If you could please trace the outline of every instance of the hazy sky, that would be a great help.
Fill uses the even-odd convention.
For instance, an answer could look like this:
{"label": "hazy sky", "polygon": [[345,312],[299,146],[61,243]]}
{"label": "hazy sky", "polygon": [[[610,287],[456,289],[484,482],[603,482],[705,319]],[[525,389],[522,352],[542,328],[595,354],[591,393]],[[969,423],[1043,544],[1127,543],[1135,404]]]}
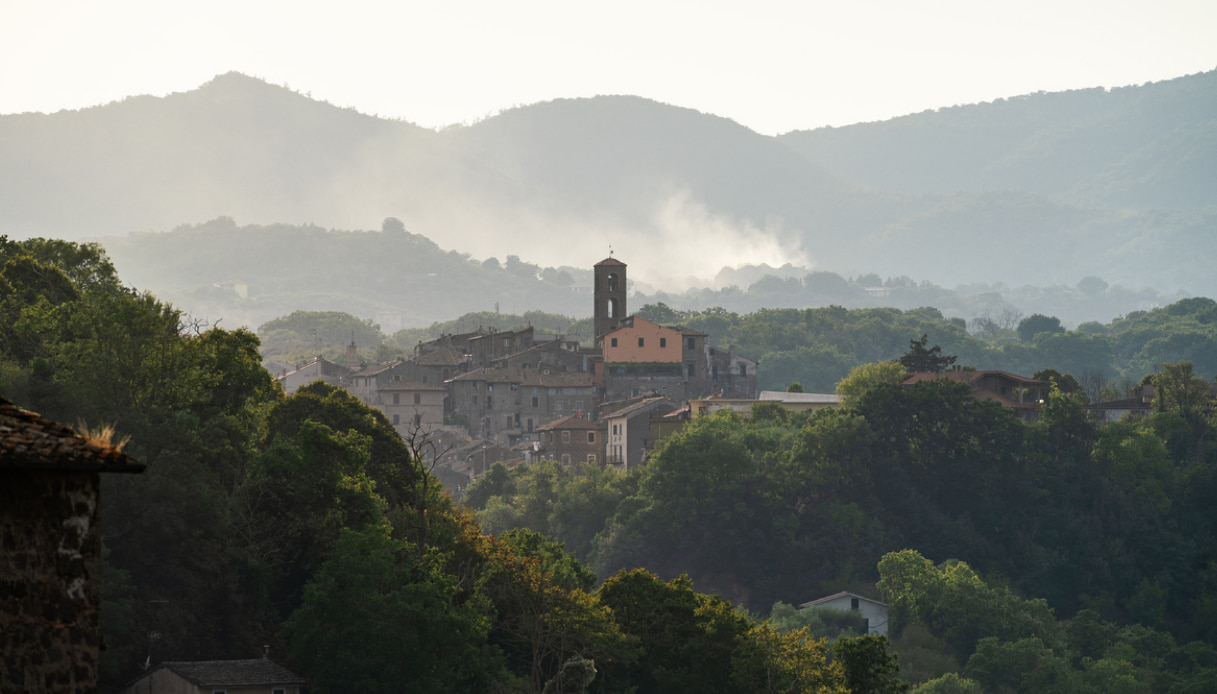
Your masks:
{"label": "hazy sky", "polygon": [[0,0],[0,113],[70,109],[105,103],[129,95],[188,91],[228,70],[243,72],[343,106],[432,127],[476,120],[510,107],[562,97],[634,94],[727,117],[768,135],[824,125],[840,125],[1039,91],[1139,84],[1217,68],[1217,0],[889,0],[777,1],[659,0],[591,3],[577,0],[319,1]]}

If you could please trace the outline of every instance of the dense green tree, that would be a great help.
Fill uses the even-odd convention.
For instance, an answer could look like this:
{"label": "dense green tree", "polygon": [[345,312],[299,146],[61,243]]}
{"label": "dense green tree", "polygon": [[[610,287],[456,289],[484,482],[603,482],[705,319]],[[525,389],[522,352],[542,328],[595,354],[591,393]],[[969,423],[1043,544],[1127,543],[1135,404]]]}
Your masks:
{"label": "dense green tree", "polygon": [[908,373],[940,373],[950,367],[957,360],[956,356],[942,354],[942,348],[937,345],[927,349],[928,336],[924,333],[920,339],[910,340],[909,351],[900,357],[899,362]]}
{"label": "dense green tree", "polygon": [[854,368],[847,377],[841,380],[836,387],[836,393],[842,397],[843,404],[848,405],[855,404],[864,394],[881,385],[897,385],[904,381],[908,374],[905,366],[900,361],[889,361],[877,363],[864,364]]}
{"label": "dense green tree", "polygon": [[371,525],[360,531],[343,530],[330,557],[306,586],[302,605],[284,625],[291,660],[321,694],[395,692],[462,692],[485,689],[496,673],[497,658],[484,645],[491,624],[484,606],[476,601],[462,601],[455,581],[418,560],[410,547],[392,539],[388,527]]}
{"label": "dense green tree", "polygon": [[909,685],[896,677],[899,667],[897,656],[888,650],[888,640],[885,635],[871,634],[861,636],[840,638],[832,644],[833,658],[840,663],[844,672],[846,684],[852,694],[896,694],[907,691]]}
{"label": "dense green tree", "polygon": [[1029,342],[1037,335],[1041,333],[1060,333],[1065,331],[1058,318],[1036,313],[1021,320],[1018,325],[1017,330],[1019,337],[1025,342]]}
{"label": "dense green tree", "polygon": [[603,682],[606,692],[632,684],[640,694],[650,692],[732,692],[732,660],[739,641],[749,632],[750,624],[720,599],[695,593],[687,576],[664,582],[645,570],[622,571],[605,582],[598,591],[599,600],[610,609],[624,633],[638,641],[640,659],[632,665],[605,668]]}

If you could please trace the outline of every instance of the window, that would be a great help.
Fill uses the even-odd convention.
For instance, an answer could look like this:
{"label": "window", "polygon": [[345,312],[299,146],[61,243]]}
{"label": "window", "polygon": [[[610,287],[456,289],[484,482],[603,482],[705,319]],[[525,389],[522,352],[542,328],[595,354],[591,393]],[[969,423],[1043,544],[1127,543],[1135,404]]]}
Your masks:
{"label": "window", "polygon": [[394,413],[393,418],[393,424],[397,426],[400,422],[400,415]]}
{"label": "window", "polygon": [[851,598],[851,610],[858,610],[860,606],[858,598]]}
{"label": "window", "polygon": [[659,347],[662,348],[666,348],[666,337],[661,337],[659,340]]}
{"label": "window", "polygon": [[575,404],[575,409],[579,411],[582,411],[584,406],[584,402],[581,400],[577,400]]}
{"label": "window", "polygon": [[555,411],[563,411],[564,407],[564,402],[560,399],[555,402]]}
{"label": "window", "polygon": [[285,690],[283,689],[272,689],[272,694],[285,694]]}
{"label": "window", "polygon": [[561,439],[562,443],[567,444],[565,443],[570,443],[570,430],[565,430],[561,432]]}
{"label": "window", "polygon": [[532,432],[534,429],[534,421],[531,417],[526,420],[527,424],[527,431]]}
{"label": "window", "polygon": [[472,403],[476,405],[478,402],[478,397],[477,395],[473,395],[472,398]]}
{"label": "window", "polygon": [[638,347],[640,348],[644,347],[645,343],[643,337],[638,337]]}
{"label": "window", "polygon": [[413,396],[413,401],[415,405],[417,405],[421,404],[421,394],[416,392]]}
{"label": "window", "polygon": [[494,389],[494,385],[492,384],[487,384],[487,390],[489,391],[493,391]]}
{"label": "window", "polygon": [[717,379],[718,377],[718,369],[717,365],[713,365],[715,366],[712,366],[712,379]]}
{"label": "window", "polygon": [[420,414],[415,414],[413,419],[413,423],[415,427],[420,427],[421,423],[422,415]]}
{"label": "window", "polygon": [[571,458],[570,454],[562,454],[561,461],[563,465],[571,465]]}
{"label": "window", "polygon": [[695,373],[695,363],[687,363],[687,376],[690,378],[694,377]]}
{"label": "window", "polygon": [[615,274],[607,274],[607,291],[611,292],[615,292],[616,288],[617,278]]}
{"label": "window", "polygon": [[589,443],[595,443],[595,432],[589,431],[587,435],[588,444]]}
{"label": "window", "polygon": [[532,397],[531,402],[531,404],[533,408],[537,408],[539,405],[539,398],[537,397]]}
{"label": "window", "polygon": [[488,409],[493,407],[492,402],[492,396],[488,395],[486,399],[486,408],[489,408]]}
{"label": "window", "polygon": [[506,420],[505,427],[507,428],[511,428],[513,424],[513,418],[510,414],[506,416]]}
{"label": "window", "polygon": [[747,376],[747,365],[741,362],[739,365],[739,374],[742,378]]}
{"label": "window", "polygon": [[610,339],[611,347],[617,347],[618,345],[618,339],[614,337]]}
{"label": "window", "polygon": [[695,350],[695,338],[689,337],[687,340],[687,350]]}
{"label": "window", "polygon": [[399,399],[400,401],[400,395],[394,392],[393,397],[393,404],[396,405],[400,404]]}
{"label": "window", "polygon": [[595,463],[596,461],[596,455],[594,454],[588,454],[587,457],[587,462],[591,463]]}

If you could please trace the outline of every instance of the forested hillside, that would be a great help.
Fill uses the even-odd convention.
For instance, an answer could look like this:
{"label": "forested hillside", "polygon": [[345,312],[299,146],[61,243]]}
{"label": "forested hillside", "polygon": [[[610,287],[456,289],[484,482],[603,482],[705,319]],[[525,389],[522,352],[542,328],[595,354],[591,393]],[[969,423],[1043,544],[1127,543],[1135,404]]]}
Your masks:
{"label": "forested hillside", "polygon": [[192,91],[163,98],[138,97],[82,111],[0,116],[0,231],[19,239],[41,235],[82,239],[170,229],[227,216],[245,224],[364,229],[389,216],[447,248],[501,258],[517,254],[545,267],[571,264],[570,249],[609,246],[647,272],[655,286],[687,288],[689,277],[707,277],[725,265],[790,263],[846,275],[912,276],[945,287],[979,282],[1071,286],[1089,275],[1130,288],[1217,296],[1212,272],[1214,219],[1213,72],[1120,90],[1015,96],[1001,103],[960,106],[880,123],[767,137],[712,115],[624,95],[556,101],[516,108],[474,124],[434,131],[343,110],[233,72]]}
{"label": "forested hillside", "polygon": [[[540,267],[528,254],[483,258],[445,249],[423,235],[409,232],[399,220],[386,218],[376,231],[334,231],[311,226],[240,226],[228,217],[197,225],[184,225],[165,233],[142,233],[103,242],[125,280],[137,286],[155,288],[156,293],[197,318],[250,328],[297,311],[341,311],[377,322],[388,335],[402,328],[418,329],[470,312],[526,313],[532,311],[563,314],[579,319],[591,314],[590,267],[600,256],[572,252],[559,266]],[[1182,295],[1110,284],[1092,276],[1067,285],[1043,286],[984,283],[950,289],[903,275],[883,277],[873,272],[851,276],[787,265],[777,268],[762,264],[723,268],[706,284],[681,292],[656,290],[649,275],[634,272],[632,304],[662,303],[681,311],[724,309],[738,314],[770,309],[827,307],[912,309],[933,305],[949,318],[974,319],[1041,313],[1056,316],[1069,325],[1110,319],[1173,302]]]}
{"label": "forested hillside", "polygon": [[1217,681],[1212,610],[1217,590],[1213,566],[1217,448],[1213,439],[1215,384],[1184,363],[1170,366],[1154,378],[1159,395],[1150,418],[1097,426],[1085,415],[1083,395],[1053,391],[1040,422],[1027,425],[995,402],[973,400],[966,386],[943,379],[911,387],[873,382],[855,390],[847,407],[791,415],[774,403],[758,404],[747,421],[728,411],[693,420],[682,432],[661,442],[646,466],[624,477],[590,465],[495,468],[469,490],[466,500],[489,530],[531,529],[561,541],[603,576],[625,567],[645,566],[664,577],[686,574],[697,584],[763,613],[846,589],[865,594],[876,585],[894,609],[893,642],[906,676],[913,681],[939,680],[920,691],[1026,692],[1203,691]]}
{"label": "forested hillside", "polygon": [[144,474],[104,480],[100,508],[103,550],[101,587],[102,691],[116,691],[125,681],[165,660],[247,659],[267,646],[321,694],[585,691],[752,692],[770,688],[847,692],[858,675],[878,667],[880,681],[898,685],[885,640],[864,637],[839,639],[832,659],[827,641],[805,629],[782,632],[736,611],[719,597],[694,592],[689,580],[661,580],[646,570],[625,571],[602,582],[559,544],[528,530],[486,536],[472,515],[455,505],[433,477],[427,439],[400,437],[385,417],[341,389],[315,382],[289,397],[260,365],[254,334],[198,325],[152,295],[125,288],[99,246],[38,239],[15,244],[0,236],[0,395],[117,445],[148,467]]}
{"label": "forested hillside", "polygon": [[1180,209],[1212,207],[1217,184],[1217,140],[1213,135],[1217,120],[1217,71],[1155,83],[1107,90],[1100,88],[1017,96],[983,104],[950,106],[880,122],[788,133],[778,139],[816,163],[859,183],[894,192],[953,194],[959,191],[1023,190],[1084,207]]}
{"label": "forested hillside", "polygon": [[[400,438],[382,414],[340,390],[318,382],[288,398],[259,363],[257,335],[199,324],[153,296],[125,287],[100,246],[41,240],[0,242],[0,395],[111,440],[148,467],[144,475],[107,476],[102,493],[104,690],[163,660],[241,658],[270,646],[319,693],[468,691],[717,692],[946,692],[1199,692],[1217,683],[1214,565],[1214,382],[1183,360],[1156,372],[1153,415],[1098,427],[1083,413],[1084,391],[1053,391],[1040,422],[1029,424],[947,380],[897,388],[853,372],[846,407],[795,416],[773,404],[755,409],[748,421],[728,413],[700,418],[660,445],[647,465],[626,475],[589,466],[496,467],[457,505],[430,473],[426,439]],[[1217,314],[1212,300],[1192,299],[1091,330],[1120,349],[1204,348]],[[893,638],[851,635],[850,616],[788,607],[845,588],[890,601]],[[1036,349],[1067,334],[1052,317],[1031,316],[993,339]],[[872,313],[827,309],[803,313],[805,326],[837,324],[856,338],[884,323]],[[714,312],[692,317],[726,334],[749,323],[763,341],[767,315],[729,316]],[[942,317],[925,310],[885,316],[904,331]],[[299,316],[270,325],[268,336],[279,340],[302,328]]]}

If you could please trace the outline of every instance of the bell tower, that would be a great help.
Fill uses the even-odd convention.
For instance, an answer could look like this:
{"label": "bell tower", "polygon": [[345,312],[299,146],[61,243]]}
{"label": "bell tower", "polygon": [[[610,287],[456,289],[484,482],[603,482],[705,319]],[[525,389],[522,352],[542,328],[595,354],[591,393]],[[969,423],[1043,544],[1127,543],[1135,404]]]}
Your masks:
{"label": "bell tower", "polygon": [[594,327],[596,340],[614,328],[617,323],[627,315],[626,298],[626,264],[610,256],[594,265]]}

